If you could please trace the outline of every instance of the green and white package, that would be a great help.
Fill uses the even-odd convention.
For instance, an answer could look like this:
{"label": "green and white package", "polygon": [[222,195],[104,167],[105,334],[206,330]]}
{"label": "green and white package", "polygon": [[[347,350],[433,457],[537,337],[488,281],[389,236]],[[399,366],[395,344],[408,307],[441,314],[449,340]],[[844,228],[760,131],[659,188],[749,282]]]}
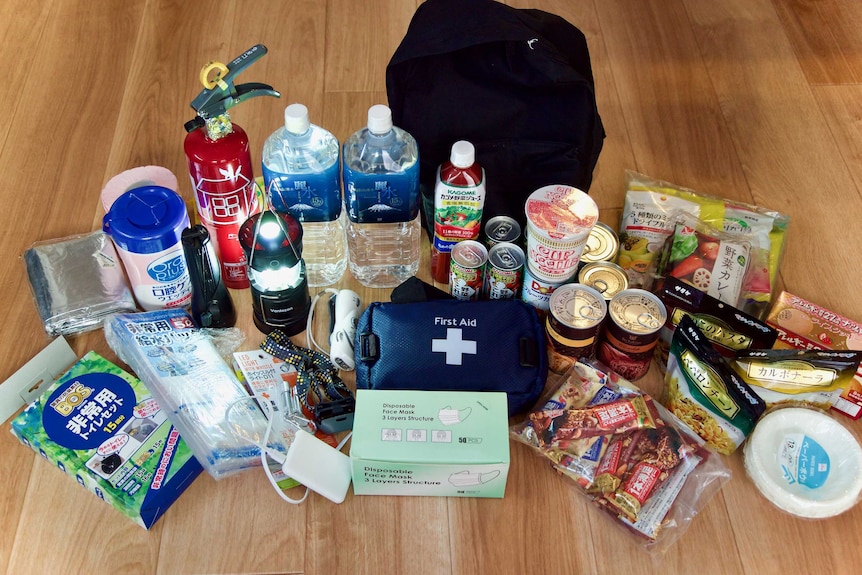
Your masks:
{"label": "green and white package", "polygon": [[357,394],[350,453],[353,469],[353,488],[356,495],[399,495],[503,498],[509,465],[508,406],[506,394],[502,392],[389,390],[360,390]]}
{"label": "green and white package", "polygon": [[202,470],[188,446],[168,420],[166,414],[140,380],[92,351],[78,361],[37,399],[12,421],[11,430],[16,437],[100,498],[143,527],[150,528]]}

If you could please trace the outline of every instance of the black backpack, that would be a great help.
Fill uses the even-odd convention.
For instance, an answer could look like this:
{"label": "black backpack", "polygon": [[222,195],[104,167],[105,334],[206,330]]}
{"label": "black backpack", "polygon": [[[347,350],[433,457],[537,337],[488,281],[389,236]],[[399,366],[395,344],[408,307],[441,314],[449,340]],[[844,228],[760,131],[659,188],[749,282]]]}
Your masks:
{"label": "black backpack", "polygon": [[418,7],[403,39],[385,70],[387,93],[394,124],[413,134],[419,146],[423,217],[429,234],[433,232],[433,198],[437,166],[447,160],[453,143],[464,138],[476,146],[476,159],[486,171],[486,199],[483,221],[497,215],[509,215],[525,226],[524,200],[535,190],[547,184],[567,184],[588,192],[605,134],[596,104],[589,54],[584,34],[559,16],[533,9],[518,9],[490,0],[427,0]]}

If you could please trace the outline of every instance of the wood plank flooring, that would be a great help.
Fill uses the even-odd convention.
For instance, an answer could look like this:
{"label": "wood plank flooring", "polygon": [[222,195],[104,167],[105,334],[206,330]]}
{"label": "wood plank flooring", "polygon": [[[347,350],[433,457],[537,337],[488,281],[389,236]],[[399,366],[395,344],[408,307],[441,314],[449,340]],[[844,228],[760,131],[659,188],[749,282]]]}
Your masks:
{"label": "wood plank flooring", "polygon": [[[262,473],[250,472],[219,481],[202,474],[149,532],[136,526],[19,444],[4,425],[0,438],[0,571],[12,574],[81,573],[183,574],[188,573],[418,574],[529,573],[699,574],[858,573],[862,567],[862,506],[829,520],[800,520],[782,513],[761,497],[745,474],[740,453],[724,458],[734,476],[663,556],[644,553],[529,449],[513,442],[506,496],[501,500],[353,496],[339,506],[313,494],[303,506],[289,506],[274,494]],[[178,176],[182,196],[194,206],[182,149],[183,123],[194,115],[188,103],[199,92],[198,71],[209,60],[229,60],[253,44],[265,43],[270,53],[244,73],[241,81],[271,83],[283,97],[252,99],[231,111],[234,121],[248,131],[256,167],[264,139],[281,124],[284,105],[297,101],[307,104],[313,122],[325,126],[341,140],[363,125],[368,105],[386,102],[385,68],[419,4],[417,0],[149,1],[0,0],[0,60],[4,65],[0,96],[0,244],[5,252],[0,278],[4,322],[0,342],[0,381],[12,374],[49,342],[38,318],[20,257],[33,242],[89,232],[101,226],[100,189],[111,176],[138,165],[164,165]],[[555,12],[583,30],[589,42],[599,108],[608,134],[590,192],[600,207],[602,220],[617,227],[625,195],[625,170],[629,169],[713,195],[750,202],[789,214],[791,222],[780,277],[784,289],[862,323],[862,224],[862,4],[853,0],[508,0],[509,5]],[[100,330],[69,339],[78,356],[91,349],[115,359]],[[248,292],[234,292],[250,350],[262,339],[252,324]],[[348,273],[338,286],[356,288],[364,302],[388,300],[388,291],[360,288]],[[656,366],[640,384],[653,394],[661,391],[661,376]],[[862,438],[862,421],[840,420]],[[430,279],[428,254],[424,252],[420,277]],[[314,328],[324,333],[325,312]]]}

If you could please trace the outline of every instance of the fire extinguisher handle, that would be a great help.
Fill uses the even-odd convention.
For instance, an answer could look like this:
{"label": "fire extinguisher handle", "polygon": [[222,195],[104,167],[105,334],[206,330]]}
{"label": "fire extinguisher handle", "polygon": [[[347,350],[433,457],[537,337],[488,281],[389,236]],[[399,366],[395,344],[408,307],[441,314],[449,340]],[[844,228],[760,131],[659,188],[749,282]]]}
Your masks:
{"label": "fire extinguisher handle", "polygon": [[[280,98],[280,94],[269,85],[255,82],[235,85],[234,81],[237,75],[266,54],[267,50],[264,45],[258,44],[249,49],[226,65],[216,62],[211,62],[204,66],[201,73],[201,79],[205,89],[191,102],[191,107],[198,113],[198,117],[186,124],[186,130],[191,131],[203,125],[205,119],[214,117],[224,113],[231,107],[252,97],[266,95]],[[208,74],[215,69],[217,75],[212,79],[208,79]]]}

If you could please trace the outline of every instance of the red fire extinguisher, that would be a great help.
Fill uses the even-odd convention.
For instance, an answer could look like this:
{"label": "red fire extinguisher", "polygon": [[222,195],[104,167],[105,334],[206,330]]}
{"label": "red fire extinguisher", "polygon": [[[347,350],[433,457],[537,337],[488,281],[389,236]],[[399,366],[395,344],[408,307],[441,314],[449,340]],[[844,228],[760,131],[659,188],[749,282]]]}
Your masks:
{"label": "red fire extinguisher", "polygon": [[239,228],[249,216],[261,211],[263,200],[257,193],[247,135],[241,127],[232,123],[227,112],[229,108],[251,97],[265,95],[280,97],[279,93],[266,84],[256,83],[234,85],[234,77],[267,53],[264,45],[255,45],[226,65],[220,62],[208,63],[201,71],[201,81],[205,89],[190,103],[199,115],[184,125],[187,132],[184,145],[199,218],[210,234],[222,269],[222,280],[228,288],[243,289],[249,287],[246,258],[238,240]]}

